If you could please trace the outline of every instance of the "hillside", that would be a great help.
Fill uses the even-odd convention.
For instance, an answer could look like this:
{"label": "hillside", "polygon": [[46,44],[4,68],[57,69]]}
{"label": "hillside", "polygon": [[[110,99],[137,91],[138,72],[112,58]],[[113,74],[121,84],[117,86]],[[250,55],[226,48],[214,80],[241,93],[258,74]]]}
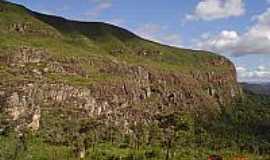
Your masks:
{"label": "hillside", "polygon": [[[64,104],[71,98],[79,101],[75,104],[67,103],[76,108],[85,108],[85,105],[95,111],[100,110],[100,105],[105,103],[110,108],[117,109],[121,103],[136,109],[140,109],[134,106],[141,106],[144,111],[155,111],[165,106],[170,112],[171,108],[188,108],[205,107],[216,109],[221,106],[231,103],[240,93],[236,81],[234,65],[226,59],[215,54],[202,51],[195,51],[170,47],[145,40],[124,29],[104,23],[92,22],[94,23],[70,21],[62,18],[35,13],[23,7],[2,1],[0,7],[1,12],[0,27],[1,41],[0,46],[1,76],[5,77],[1,81],[3,95],[7,97],[16,95],[19,99],[26,94],[34,94],[26,96],[32,98],[31,102],[36,100],[35,95],[42,94],[36,103],[40,105],[44,104],[45,99],[50,99],[48,107],[56,103]],[[91,104],[88,97],[93,99],[97,105]],[[106,108],[103,112],[109,112]],[[85,101],[81,103],[78,99]],[[85,91],[80,94],[80,90]]]}
{"label": "hillside", "polygon": [[[20,143],[25,143],[17,135],[23,135],[23,137],[33,136],[28,143],[33,145],[31,152],[38,154],[35,149],[46,148],[45,152],[50,156],[50,151],[54,149],[60,152],[54,154],[67,153],[69,149],[81,157],[85,157],[88,148],[92,148],[94,153],[95,146],[109,148],[125,146],[125,152],[118,153],[128,157],[127,152],[135,148],[140,153],[140,148],[146,144],[166,148],[159,152],[171,158],[174,154],[173,146],[175,142],[188,147],[194,147],[194,144],[204,146],[203,142],[195,138],[197,133],[195,126],[199,126],[198,132],[204,134],[202,128],[220,119],[224,112],[232,110],[232,106],[238,102],[244,97],[236,79],[236,73],[234,65],[227,59],[214,53],[177,48],[164,45],[144,39],[122,28],[101,22],[81,22],[69,20],[59,17],[37,13],[29,10],[24,7],[4,1],[0,1],[0,117],[0,134],[6,135],[7,143],[14,135]],[[10,140],[11,145],[17,143]],[[106,154],[111,154],[105,148]],[[211,146],[215,147],[213,140]],[[9,153],[8,149],[5,153]]]}

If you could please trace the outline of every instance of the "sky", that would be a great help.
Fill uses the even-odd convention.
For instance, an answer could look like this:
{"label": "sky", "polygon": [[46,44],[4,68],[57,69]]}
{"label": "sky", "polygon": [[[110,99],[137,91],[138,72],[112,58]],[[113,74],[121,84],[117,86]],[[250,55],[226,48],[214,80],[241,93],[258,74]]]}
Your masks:
{"label": "sky", "polygon": [[172,46],[208,50],[224,56],[230,59],[235,64],[238,75],[238,80],[244,82],[270,82],[270,0],[171,0],[167,1],[163,0],[8,0],[23,5],[35,11],[64,17],[72,20],[89,21],[100,21],[109,23],[123,27],[145,38]]}

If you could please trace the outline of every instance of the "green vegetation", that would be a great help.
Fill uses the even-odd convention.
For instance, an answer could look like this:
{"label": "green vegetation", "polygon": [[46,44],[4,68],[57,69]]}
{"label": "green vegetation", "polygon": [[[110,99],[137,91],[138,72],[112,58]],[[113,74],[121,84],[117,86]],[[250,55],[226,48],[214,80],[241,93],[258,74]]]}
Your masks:
{"label": "green vegetation", "polygon": [[13,50],[21,46],[27,46],[35,48],[43,48],[49,51],[47,52],[56,58],[69,57],[75,56],[80,57],[99,56],[100,58],[117,59],[121,61],[125,61],[131,64],[145,65],[151,67],[164,70],[173,70],[189,72],[194,69],[198,69],[202,71],[215,70],[221,71],[228,66],[224,64],[224,67],[213,67],[207,64],[216,59],[218,56],[214,54],[201,51],[195,51],[170,47],[153,42],[145,40],[124,29],[118,27],[103,23],[92,22],[92,23],[70,21],[57,17],[38,14],[19,6],[1,1],[0,4],[0,8],[4,8],[4,11],[0,13],[0,31],[1,35],[0,40],[0,54],[6,54],[6,50]]}
{"label": "green vegetation", "polygon": [[[89,120],[69,120],[66,116],[55,116],[60,113],[64,115],[75,116],[79,115],[67,114],[62,110],[53,114],[46,114],[49,112],[44,112],[43,119],[44,124],[41,130],[34,135],[30,134],[25,134],[24,141],[16,137],[11,131],[8,135],[3,133],[0,137],[0,159],[10,159],[14,158],[18,160],[43,160],[66,159],[74,160],[85,150],[86,159],[110,160],[114,159],[139,160],[165,160],[206,159],[209,155],[214,154],[222,155],[226,159],[231,160],[232,157],[243,156],[253,160],[265,160],[269,159],[270,143],[269,127],[270,113],[269,107],[270,103],[270,97],[254,95],[248,95],[248,97],[229,109],[224,111],[220,118],[211,122],[204,122],[188,114],[181,113],[168,115],[161,115],[157,118],[158,122],[149,124],[139,123],[130,127],[131,132],[126,134],[117,128],[114,123],[95,119]],[[13,157],[17,154],[17,158]]]}
{"label": "green vegetation", "polygon": [[[248,97],[232,106],[224,106],[222,113],[209,121],[205,121],[205,116],[182,111],[174,111],[170,113],[157,112],[152,120],[145,120],[140,117],[123,127],[125,122],[104,116],[90,118],[89,113],[82,112],[82,108],[58,103],[46,106],[40,106],[41,113],[40,128],[35,134],[26,130],[22,134],[15,133],[14,128],[15,124],[7,122],[7,115],[0,105],[0,160],[74,160],[85,155],[84,159],[107,160],[174,160],[205,159],[212,154],[218,154],[229,160],[235,156],[243,155],[255,160],[269,160],[270,143],[269,126],[270,115],[269,111],[270,101],[269,97],[253,95],[248,95]],[[12,88],[21,83],[31,86],[31,82],[39,84],[65,84],[73,86],[88,87],[100,85],[106,83],[112,86],[124,80],[131,84],[135,74],[141,71],[138,66],[160,74],[177,71],[183,73],[183,80],[189,81],[196,80],[185,76],[196,76],[193,71],[200,72],[199,76],[204,75],[210,77],[210,73],[222,75],[228,72],[232,74],[232,64],[225,59],[214,54],[202,51],[195,51],[165,46],[157,43],[145,40],[121,28],[103,23],[92,23],[69,21],[62,18],[38,14],[16,5],[2,1],[0,1],[0,63],[0,78],[0,86]],[[28,59],[36,59],[32,57],[37,52],[42,52],[39,56],[43,56],[35,64]],[[171,85],[175,83],[172,75],[172,83],[165,85],[166,89],[170,90]],[[154,96],[145,100],[144,102],[161,98]],[[1,105],[5,97],[0,96]],[[136,109],[147,109],[138,105]],[[200,94],[207,94],[202,88]],[[123,82],[122,91],[127,87]],[[138,71],[132,71],[134,65]],[[205,89],[209,89],[209,85],[205,85]],[[74,100],[70,98],[67,103]],[[21,93],[24,87],[20,87]],[[25,62],[20,63],[22,58]],[[194,96],[189,93],[188,97]],[[16,59],[19,53],[20,58]],[[206,81],[200,83],[210,83]],[[126,105],[121,103],[121,107]]]}

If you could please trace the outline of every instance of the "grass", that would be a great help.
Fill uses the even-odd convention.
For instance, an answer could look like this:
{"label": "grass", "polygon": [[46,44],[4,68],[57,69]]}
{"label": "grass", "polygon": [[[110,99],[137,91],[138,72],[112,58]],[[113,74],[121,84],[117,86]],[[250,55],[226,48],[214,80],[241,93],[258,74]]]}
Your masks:
{"label": "grass", "polygon": [[[56,57],[70,57],[74,56],[81,57],[85,57],[97,55],[103,57],[114,57],[121,61],[126,61],[130,64],[156,66],[157,69],[188,72],[195,69],[199,70],[202,72],[217,70],[217,71],[226,70],[228,66],[213,67],[205,63],[217,59],[217,55],[211,53],[199,51],[195,51],[165,46],[160,44],[143,39],[126,30],[110,25],[103,23],[85,23],[66,20],[58,17],[48,16],[32,12],[22,7],[12,4],[0,2],[2,7],[8,8],[8,10],[2,13],[0,19],[0,30],[2,31],[0,39],[1,41],[0,48],[9,48],[13,49],[20,46],[27,46],[37,48],[43,48],[49,51],[50,54]],[[26,29],[25,33],[17,33],[8,29],[13,24],[27,24],[31,24],[31,30],[36,32],[27,31]],[[138,56],[136,52],[143,50],[150,52],[148,55],[142,56],[143,55]],[[114,50],[122,50],[123,53],[118,55],[113,55],[109,54]]]}
{"label": "grass", "polygon": [[[42,140],[38,138],[29,138],[26,145],[26,150],[22,150],[20,146],[19,142],[15,135],[10,135],[7,137],[0,136],[0,160],[12,159],[17,160],[73,160],[77,159],[72,156],[69,148],[64,146],[53,146],[42,142]],[[17,157],[16,155],[17,152]]]}
{"label": "grass", "polygon": [[52,82],[60,82],[71,85],[76,86],[89,86],[94,85],[98,83],[106,82],[115,83],[120,82],[125,79],[124,78],[116,76],[109,75],[103,74],[98,73],[93,76],[89,77],[84,77],[76,75],[59,74],[51,73],[47,75],[49,81]]}
{"label": "grass", "polygon": [[[163,150],[160,146],[148,146],[144,147],[139,150],[132,148],[124,148],[117,145],[113,145],[109,143],[99,143],[94,149],[90,148],[87,152],[85,160],[112,160],[116,159],[129,160],[164,160],[165,158]],[[27,143],[27,151],[18,151],[18,155],[16,160],[79,160],[73,154],[71,148],[65,146],[57,145],[51,145],[44,143],[42,139],[36,138],[31,137]],[[175,154],[173,160],[198,160],[207,159],[208,156],[213,154],[222,155],[224,158],[224,160],[230,160],[234,157],[244,156],[252,160],[266,160],[270,158],[268,155],[260,156],[255,154],[251,154],[247,152],[242,152],[238,150],[231,150],[227,149],[223,150],[211,150],[207,148],[196,148],[180,147],[176,149]],[[10,136],[8,137],[4,137],[0,136],[0,160],[10,159],[14,158],[16,147],[18,142],[15,137]]]}

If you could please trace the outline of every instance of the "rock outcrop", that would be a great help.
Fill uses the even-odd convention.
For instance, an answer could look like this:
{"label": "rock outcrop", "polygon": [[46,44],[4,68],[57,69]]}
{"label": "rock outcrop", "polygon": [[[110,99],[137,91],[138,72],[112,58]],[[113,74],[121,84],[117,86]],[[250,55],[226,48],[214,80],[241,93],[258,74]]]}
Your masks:
{"label": "rock outcrop", "polygon": [[[183,111],[191,111],[201,115],[211,117],[220,112],[221,108],[231,103],[239,97],[241,93],[236,82],[234,69],[231,63],[225,59],[221,59],[220,65],[230,65],[231,70],[227,70],[222,73],[195,71],[189,74],[178,72],[163,72],[142,66],[137,66],[121,63],[86,60],[73,58],[62,61],[52,60],[44,50],[23,47],[10,56],[1,58],[10,69],[6,72],[14,72],[11,74],[22,76],[30,76],[30,79],[24,79],[6,83],[2,82],[0,85],[0,92],[1,106],[9,115],[11,120],[26,123],[22,125],[34,131],[39,129],[42,118],[42,113],[59,111],[65,116],[70,116],[66,114],[71,112],[77,114],[81,118],[98,118],[113,119],[116,123],[124,122],[122,127],[128,126],[128,124],[143,120],[146,123],[155,119],[155,116],[161,113],[166,113]],[[97,76],[86,71],[82,74],[83,69],[80,64],[86,63],[96,67],[98,66],[99,74],[104,74],[111,78],[108,80],[104,79],[93,82],[88,78]],[[74,78],[83,79],[87,80],[86,84],[73,84],[69,82]],[[50,78],[58,74],[63,76],[55,79]],[[64,81],[65,77],[72,79]],[[120,79],[119,77],[125,77]]]}
{"label": "rock outcrop", "polygon": [[78,120],[102,119],[104,123],[111,120],[120,128],[126,132],[130,131],[129,126],[138,122],[148,123],[156,120],[158,115],[182,112],[189,112],[210,120],[219,114],[223,108],[235,102],[241,95],[241,90],[237,84],[235,68],[232,63],[225,58],[208,52],[174,48],[147,41],[121,28],[103,23],[87,23],[71,21],[62,18],[39,14],[21,7],[16,7],[12,4],[0,1],[0,18],[4,23],[0,23],[0,33],[3,38],[0,47],[0,109],[3,116],[1,124],[9,124],[18,130],[30,129],[35,132],[43,128],[50,129],[54,124],[58,130],[62,124],[55,124],[61,121]]}

